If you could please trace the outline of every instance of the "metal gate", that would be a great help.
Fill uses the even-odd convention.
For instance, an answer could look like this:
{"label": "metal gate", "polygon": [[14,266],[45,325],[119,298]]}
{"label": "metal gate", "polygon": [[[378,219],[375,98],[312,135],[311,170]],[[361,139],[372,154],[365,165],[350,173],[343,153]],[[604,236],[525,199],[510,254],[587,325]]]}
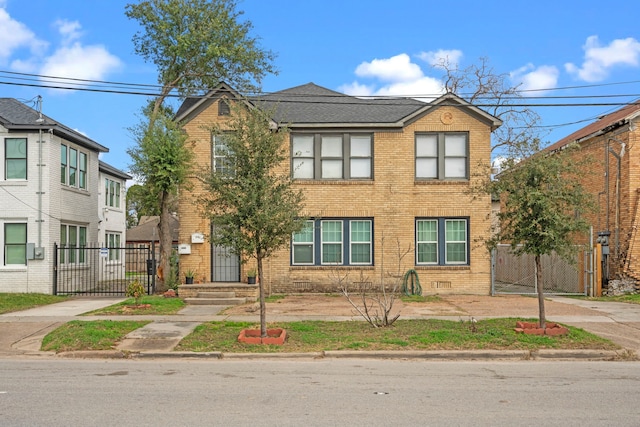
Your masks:
{"label": "metal gate", "polygon": [[[543,277],[544,294],[569,295],[587,295],[593,278],[592,259],[591,252],[581,247],[577,253],[574,265],[555,254],[542,256],[541,260]],[[492,253],[492,294],[537,294],[535,283],[535,260],[533,255],[524,254],[520,255],[514,255],[511,249],[511,245],[505,244],[497,247]]]}
{"label": "metal gate", "polygon": [[129,245],[125,247],[111,247],[99,245],[79,247],[68,245],[62,245],[54,244],[54,282],[53,291],[54,295],[97,295],[124,296],[128,285],[135,280],[140,281],[146,288],[148,294],[153,294],[155,285],[155,254],[152,245],[145,244],[133,246]]}

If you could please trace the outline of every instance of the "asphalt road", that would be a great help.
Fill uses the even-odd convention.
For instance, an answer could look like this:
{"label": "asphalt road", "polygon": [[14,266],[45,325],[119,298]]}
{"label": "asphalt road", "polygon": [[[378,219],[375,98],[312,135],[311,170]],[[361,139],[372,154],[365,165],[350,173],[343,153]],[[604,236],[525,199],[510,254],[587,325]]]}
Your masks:
{"label": "asphalt road", "polygon": [[0,426],[283,426],[564,426],[640,426],[640,407],[637,403],[637,394],[640,389],[640,364],[636,362],[547,362],[541,361],[497,362],[442,362],[407,360],[209,360],[46,360],[2,359],[0,363]]}

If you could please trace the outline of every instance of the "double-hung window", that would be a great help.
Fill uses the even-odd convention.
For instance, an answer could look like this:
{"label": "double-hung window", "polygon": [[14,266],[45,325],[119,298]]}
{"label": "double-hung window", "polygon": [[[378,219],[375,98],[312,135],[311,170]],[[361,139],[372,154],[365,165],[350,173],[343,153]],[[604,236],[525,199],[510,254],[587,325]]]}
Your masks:
{"label": "double-hung window", "polygon": [[73,187],[87,190],[87,169],[88,165],[87,154],[71,147],[61,144],[61,183]]}
{"label": "double-hung window", "polygon": [[121,255],[120,257],[121,247],[121,237],[120,233],[115,233],[107,232],[105,236],[105,241],[108,247],[108,261],[120,261]]}
{"label": "double-hung window", "polygon": [[230,152],[227,144],[224,135],[213,135],[212,148],[212,168],[215,173],[225,175],[231,177],[234,175],[234,167],[230,158]]}
{"label": "double-hung window", "polygon": [[5,180],[27,180],[27,138],[5,138]]}
{"label": "double-hung window", "polygon": [[87,243],[87,228],[83,226],[71,225],[62,224],[60,230],[60,246],[62,249],[60,252],[60,264],[84,264],[86,261],[86,250],[85,250]]}
{"label": "double-hung window", "polygon": [[120,198],[121,186],[120,182],[114,181],[110,179],[106,178],[105,181],[105,206],[108,206],[118,208],[120,207]]}
{"label": "double-hung window", "polygon": [[469,178],[468,133],[456,133],[442,132],[440,133],[418,133],[415,137],[415,169],[416,179],[425,180],[460,180]]}
{"label": "double-hung window", "polygon": [[427,218],[416,220],[416,265],[469,265],[469,230],[468,219],[464,218]]}
{"label": "double-hung window", "polygon": [[373,265],[373,221],[369,219],[353,219],[335,218],[337,219],[308,220],[300,232],[293,234],[291,254],[292,265]]}
{"label": "double-hung window", "polygon": [[292,157],[291,165],[293,179],[300,179],[352,180],[357,179],[369,180],[373,178],[373,134],[332,133],[328,134],[320,133],[313,134],[293,134],[291,143]]}
{"label": "double-hung window", "polygon": [[3,263],[5,266],[10,265],[26,265],[27,227],[27,223],[4,223],[3,231],[4,235],[4,259]]}

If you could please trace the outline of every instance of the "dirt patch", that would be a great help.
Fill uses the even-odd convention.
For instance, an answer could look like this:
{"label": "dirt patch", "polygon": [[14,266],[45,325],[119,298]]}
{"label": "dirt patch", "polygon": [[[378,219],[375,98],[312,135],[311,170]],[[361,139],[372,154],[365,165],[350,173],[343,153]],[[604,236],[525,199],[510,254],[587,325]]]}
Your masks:
{"label": "dirt patch", "polygon": [[[419,303],[415,302],[406,303],[398,299],[394,302],[393,313],[400,312],[402,316],[410,317],[415,316],[446,316],[505,317],[538,317],[538,302],[536,297],[516,296],[487,296],[465,295],[452,295],[450,296],[440,296],[440,300]],[[314,315],[325,316],[357,316],[356,312],[346,299],[339,295],[328,295],[306,294],[304,295],[289,295],[284,298],[274,302],[268,302],[266,308],[268,314],[310,316]],[[547,316],[599,316],[601,312],[573,305],[547,300],[544,305]],[[242,315],[247,314],[247,310],[253,303],[228,308],[224,313],[230,315]]]}

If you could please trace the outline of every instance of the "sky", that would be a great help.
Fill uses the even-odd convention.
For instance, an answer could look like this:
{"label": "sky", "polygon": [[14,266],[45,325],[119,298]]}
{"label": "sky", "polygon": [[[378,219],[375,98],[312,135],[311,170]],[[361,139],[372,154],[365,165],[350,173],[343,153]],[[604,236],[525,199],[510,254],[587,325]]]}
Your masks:
{"label": "sky", "polygon": [[[613,4],[592,0],[482,1],[379,0],[239,0],[238,9],[244,12],[242,19],[253,23],[252,35],[260,39],[261,47],[276,53],[275,66],[279,74],[265,77],[261,90],[272,92],[312,82],[327,88],[355,96],[420,96],[442,94],[441,72],[432,66],[442,57],[461,68],[478,65],[483,57],[497,74],[504,74],[511,85],[519,87],[527,102],[552,105],[532,107],[541,117],[540,134],[545,143],[552,143],[627,103],[640,99],[640,0],[621,0]],[[46,88],[53,80],[44,76],[144,85],[157,85],[157,69],[134,54],[132,37],[141,28],[125,16],[125,6],[136,0],[0,0],[0,97],[13,97],[33,107],[35,97],[42,96],[42,112],[110,149],[100,159],[126,172],[131,164],[126,150],[136,144],[130,129],[140,122],[139,111],[148,98],[143,95]],[[86,88],[104,89],[104,84],[86,84]]]}

